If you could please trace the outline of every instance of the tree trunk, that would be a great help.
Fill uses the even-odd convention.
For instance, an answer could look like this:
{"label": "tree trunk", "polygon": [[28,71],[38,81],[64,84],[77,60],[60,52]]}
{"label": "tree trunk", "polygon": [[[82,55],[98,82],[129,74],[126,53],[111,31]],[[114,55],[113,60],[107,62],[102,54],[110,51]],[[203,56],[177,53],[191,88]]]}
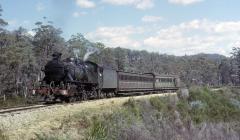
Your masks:
{"label": "tree trunk", "polygon": [[27,98],[27,94],[28,88],[26,85],[24,88],[23,94],[24,92],[24,97]]}
{"label": "tree trunk", "polygon": [[6,96],[4,92],[3,99],[5,103],[6,100]]}

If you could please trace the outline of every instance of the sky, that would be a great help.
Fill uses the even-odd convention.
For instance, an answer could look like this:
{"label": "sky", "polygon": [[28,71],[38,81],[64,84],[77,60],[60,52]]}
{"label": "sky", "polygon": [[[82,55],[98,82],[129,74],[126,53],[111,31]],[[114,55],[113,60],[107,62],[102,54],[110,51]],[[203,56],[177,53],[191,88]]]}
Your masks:
{"label": "sky", "polygon": [[47,20],[52,21],[55,27],[61,28],[63,32],[62,36],[67,40],[73,35],[79,33],[83,34],[88,40],[95,42],[102,42],[108,47],[121,47],[136,50],[146,50],[150,52],[157,52],[161,54],[167,54],[180,56],[185,55],[190,55],[200,53],[216,53],[229,56],[233,47],[240,47],[240,0],[0,0],[0,3],[3,9],[2,18],[10,24],[6,28],[10,30],[16,29],[21,26],[27,29],[30,35],[35,33],[31,30],[37,26],[33,25],[38,21],[43,21],[43,17],[47,17]]}

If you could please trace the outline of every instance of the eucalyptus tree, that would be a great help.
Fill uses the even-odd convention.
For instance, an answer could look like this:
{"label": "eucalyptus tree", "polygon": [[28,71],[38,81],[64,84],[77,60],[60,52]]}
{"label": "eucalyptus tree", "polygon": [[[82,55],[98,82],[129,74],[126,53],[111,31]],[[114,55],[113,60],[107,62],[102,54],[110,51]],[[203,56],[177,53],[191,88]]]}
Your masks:
{"label": "eucalyptus tree", "polygon": [[0,49],[1,52],[0,53],[2,53],[2,48],[5,46],[7,38],[7,34],[5,29],[3,28],[9,24],[5,21],[5,20],[1,18],[3,10],[0,4],[0,43],[1,51]]}
{"label": "eucalyptus tree", "polygon": [[231,70],[232,74],[231,72],[232,78],[231,76],[233,83],[239,85],[240,83],[240,47],[238,46],[239,47],[234,47],[231,54],[232,54],[231,59],[232,57],[231,67],[233,68],[231,69],[232,71]]}
{"label": "eucalyptus tree", "polygon": [[52,22],[48,21],[46,23],[46,19],[44,16],[44,22],[36,22],[35,24],[36,26],[37,27],[32,30],[36,33],[35,34],[33,38],[33,45],[35,46],[34,51],[37,58],[37,63],[41,66],[42,66],[46,63],[49,58],[51,58],[51,54],[55,51],[64,52],[65,48],[66,50],[64,38],[62,37],[61,36],[62,32],[60,28],[56,28],[54,27]]}

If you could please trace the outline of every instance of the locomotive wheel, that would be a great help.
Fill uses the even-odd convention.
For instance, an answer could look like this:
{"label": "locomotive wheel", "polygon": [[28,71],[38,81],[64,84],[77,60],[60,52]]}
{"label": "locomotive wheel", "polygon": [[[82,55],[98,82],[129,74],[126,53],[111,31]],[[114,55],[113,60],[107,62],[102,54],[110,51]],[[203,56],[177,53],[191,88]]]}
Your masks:
{"label": "locomotive wheel", "polygon": [[62,103],[70,103],[70,97],[64,96],[60,96],[59,98]]}
{"label": "locomotive wheel", "polygon": [[116,96],[115,92],[112,92],[112,97],[115,97]]}
{"label": "locomotive wheel", "polygon": [[101,90],[98,90],[97,93],[97,99],[101,99]]}
{"label": "locomotive wheel", "polygon": [[85,101],[86,99],[87,101],[87,96],[86,92],[82,92],[81,100]]}
{"label": "locomotive wheel", "polygon": [[109,92],[108,94],[107,92],[107,98],[111,98],[114,97],[114,93],[113,92]]}
{"label": "locomotive wheel", "polygon": [[102,94],[102,98],[106,98],[106,93],[104,92],[102,92],[101,96]]}
{"label": "locomotive wheel", "polygon": [[69,97],[69,102],[75,102],[76,101],[76,97]]}
{"label": "locomotive wheel", "polygon": [[107,93],[106,97],[107,95],[107,98],[111,98],[111,93],[109,93],[111,92]]}

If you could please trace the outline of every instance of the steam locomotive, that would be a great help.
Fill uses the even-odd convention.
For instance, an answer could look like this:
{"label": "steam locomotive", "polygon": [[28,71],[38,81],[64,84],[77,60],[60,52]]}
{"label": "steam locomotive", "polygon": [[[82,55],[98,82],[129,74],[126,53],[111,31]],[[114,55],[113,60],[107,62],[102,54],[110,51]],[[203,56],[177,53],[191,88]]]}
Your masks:
{"label": "steam locomotive", "polygon": [[138,93],[148,93],[157,92],[176,91],[179,87],[179,80],[178,76],[174,75],[160,75],[153,73],[133,73],[129,72],[119,71],[112,69],[102,67],[90,61],[83,61],[79,59],[68,58],[64,60],[61,60],[61,53],[53,53],[53,59],[46,64],[44,70],[45,76],[42,81],[40,81],[41,84],[33,88],[33,94],[41,97],[45,101],[56,101],[58,100],[68,102],[72,102],[80,100],[84,100],[101,98],[110,97],[118,95],[130,95]]}

